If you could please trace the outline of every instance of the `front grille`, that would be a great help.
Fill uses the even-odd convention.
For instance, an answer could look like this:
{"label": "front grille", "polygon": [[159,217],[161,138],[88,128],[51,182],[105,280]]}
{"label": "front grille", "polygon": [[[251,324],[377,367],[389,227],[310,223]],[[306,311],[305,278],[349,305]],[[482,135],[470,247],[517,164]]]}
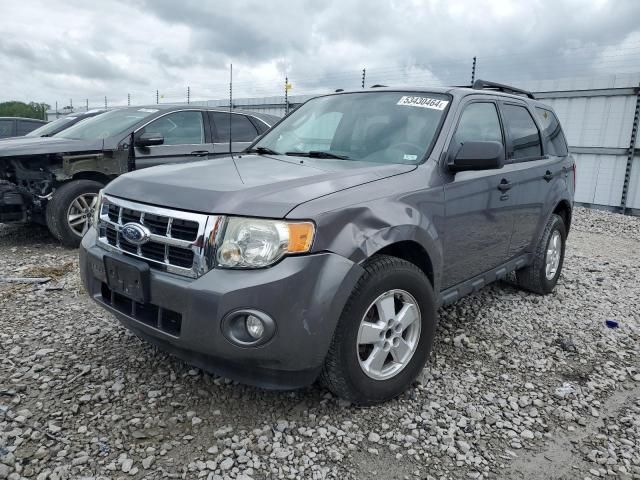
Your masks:
{"label": "front grille", "polygon": [[[204,273],[211,268],[211,254],[220,217],[173,210],[127,201],[104,195],[101,207],[98,229],[98,241],[107,249],[124,253],[145,260],[152,267],[187,276],[196,277]],[[127,223],[138,224],[148,229],[148,240],[139,246],[129,242],[120,232]]]}

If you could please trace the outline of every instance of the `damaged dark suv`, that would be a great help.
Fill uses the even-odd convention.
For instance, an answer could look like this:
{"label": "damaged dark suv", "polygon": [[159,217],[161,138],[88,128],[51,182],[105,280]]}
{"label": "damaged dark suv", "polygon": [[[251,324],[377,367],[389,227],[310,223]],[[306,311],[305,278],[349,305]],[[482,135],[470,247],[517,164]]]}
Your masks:
{"label": "damaged dark suv", "polygon": [[81,277],[89,295],[140,337],[204,369],[256,385],[282,388],[301,387],[319,378],[337,395],[362,405],[383,401],[402,393],[426,364],[434,336],[438,306],[454,301],[514,271],[520,287],[545,295],[553,290],[561,272],[573,205],[575,165],[554,112],[526,91],[478,80],[473,88],[377,89],[320,96],[306,102],[240,155],[187,164],[167,166],[126,174],[113,181],[101,192],[93,226],[84,237],[80,251]]}
{"label": "damaged dark suv", "polygon": [[35,222],[47,225],[52,234],[67,246],[77,246],[87,229],[98,191],[118,175],[133,170],[161,164],[187,162],[210,156],[227,155],[231,152],[241,151],[279,119],[270,115],[234,110],[231,114],[226,110],[192,105],[178,106],[155,105],[151,107],[135,107],[115,109],[82,121],[50,137],[36,138],[26,137],[0,142],[0,223],[16,223]]}

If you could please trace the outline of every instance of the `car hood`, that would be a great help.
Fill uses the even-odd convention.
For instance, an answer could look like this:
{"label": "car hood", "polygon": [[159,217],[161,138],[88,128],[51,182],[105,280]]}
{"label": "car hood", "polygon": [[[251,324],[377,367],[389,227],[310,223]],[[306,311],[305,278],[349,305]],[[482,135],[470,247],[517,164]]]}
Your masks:
{"label": "car hood", "polygon": [[413,170],[415,165],[390,164],[280,156],[241,155],[233,157],[225,157],[190,163],[169,165],[136,171],[120,176],[106,187],[105,193],[126,199],[165,207],[204,213],[226,214],[282,218],[296,206],[325,195]]}
{"label": "car hood", "polygon": [[53,137],[19,137],[0,142],[0,157],[63,153],[85,151],[94,151],[103,149],[103,139],[89,141],[79,140],[75,140]]}

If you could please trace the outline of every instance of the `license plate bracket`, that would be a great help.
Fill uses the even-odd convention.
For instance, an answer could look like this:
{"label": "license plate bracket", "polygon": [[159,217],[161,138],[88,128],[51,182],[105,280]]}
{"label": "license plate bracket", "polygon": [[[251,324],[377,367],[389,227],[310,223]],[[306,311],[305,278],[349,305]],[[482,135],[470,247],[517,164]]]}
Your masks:
{"label": "license plate bracket", "polygon": [[143,304],[148,302],[149,296],[150,272],[148,264],[131,259],[122,260],[106,253],[104,257],[105,273],[108,285],[112,292],[122,295],[130,299]]}

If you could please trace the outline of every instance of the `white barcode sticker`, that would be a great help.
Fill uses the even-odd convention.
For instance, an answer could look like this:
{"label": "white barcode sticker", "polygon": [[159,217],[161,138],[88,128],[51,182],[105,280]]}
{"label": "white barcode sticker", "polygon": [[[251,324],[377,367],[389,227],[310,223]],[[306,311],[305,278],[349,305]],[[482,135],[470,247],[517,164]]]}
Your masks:
{"label": "white barcode sticker", "polygon": [[435,99],[427,97],[417,96],[403,96],[397,103],[397,105],[408,106],[412,106],[416,107],[433,109],[438,110],[444,110],[450,101],[446,101],[448,100]]}

